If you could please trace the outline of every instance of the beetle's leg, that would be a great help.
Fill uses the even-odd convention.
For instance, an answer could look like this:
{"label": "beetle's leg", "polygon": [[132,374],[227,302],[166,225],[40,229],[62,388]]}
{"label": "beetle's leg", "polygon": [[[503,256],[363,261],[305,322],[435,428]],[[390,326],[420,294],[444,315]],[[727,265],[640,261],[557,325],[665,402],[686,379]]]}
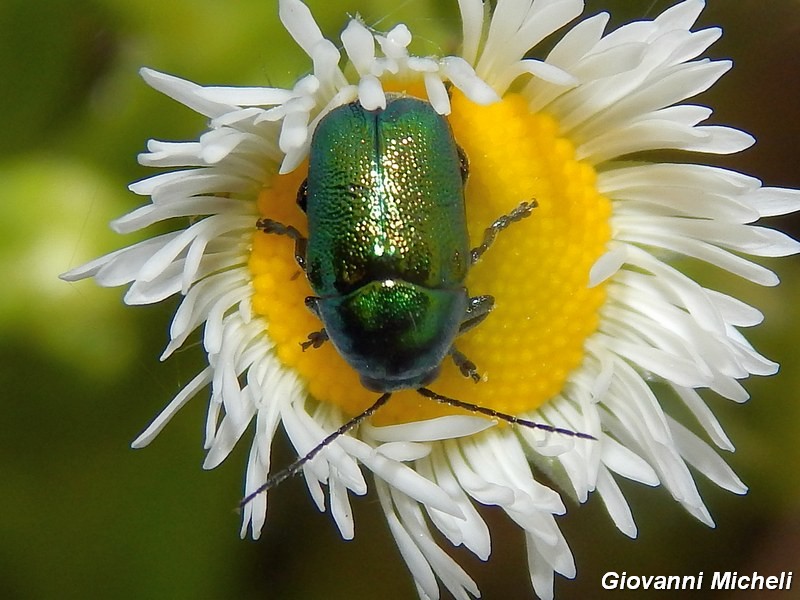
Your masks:
{"label": "beetle's leg", "polygon": [[475,383],[479,382],[481,378],[478,372],[475,364],[471,361],[462,353],[453,346],[450,350],[449,353],[453,361],[460,371],[463,376],[471,378]]}
{"label": "beetle's leg", "polygon": [[268,234],[285,235],[291,238],[295,243],[295,248],[294,255],[297,263],[304,272],[306,269],[306,253],[307,239],[294,227],[290,225],[285,225],[271,219],[264,218],[257,221],[256,226],[259,229]]}
{"label": "beetle's leg", "polygon": [[303,212],[307,212],[308,181],[307,177],[302,183],[298,190],[296,198],[296,202]]}
{"label": "beetle's leg", "polygon": [[[323,343],[329,339],[327,332],[324,328],[318,331],[310,333],[305,341],[300,344],[303,351],[307,350],[309,348],[319,348]],[[320,317],[318,304],[317,303],[319,299],[314,296],[309,296],[305,298],[305,305],[315,316]]]}
{"label": "beetle's leg", "polygon": [[459,334],[466,332],[478,325],[486,318],[493,308],[494,304],[494,297],[489,295],[482,295],[469,298],[467,308],[463,319],[459,328]]}
{"label": "beetle's leg", "polygon": [[309,347],[318,348],[325,342],[329,340],[328,334],[324,328],[318,331],[310,333],[307,337],[307,340],[300,344],[303,351],[306,351]]}
{"label": "beetle's leg", "polygon": [[[469,298],[467,308],[459,328],[459,335],[473,328],[483,321],[491,311],[494,305],[494,297],[487,295],[482,295]],[[475,364],[453,346],[450,350],[449,353],[455,364],[459,369],[463,376],[473,379],[476,383],[481,380]]]}
{"label": "beetle's leg", "polygon": [[511,224],[519,221],[529,216],[538,204],[535,199],[528,202],[522,202],[509,214],[500,216],[484,232],[483,242],[477,247],[471,250],[471,264],[476,263],[487,249],[491,246],[499,232],[505,229]]}
{"label": "beetle's leg", "polygon": [[462,181],[465,184],[467,180],[469,172],[469,161],[467,156],[464,150],[459,146],[457,146],[457,152],[459,157],[460,169]]}

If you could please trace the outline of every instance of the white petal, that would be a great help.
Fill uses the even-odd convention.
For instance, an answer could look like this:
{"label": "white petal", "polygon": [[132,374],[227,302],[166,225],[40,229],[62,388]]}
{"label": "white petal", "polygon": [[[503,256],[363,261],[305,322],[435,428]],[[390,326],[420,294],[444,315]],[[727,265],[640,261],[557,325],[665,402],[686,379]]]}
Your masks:
{"label": "white petal", "polygon": [[388,485],[376,480],[376,489],[391,532],[397,544],[401,554],[417,584],[429,598],[439,599],[438,585],[432,569],[425,557],[401,523],[395,512],[392,504]]}
{"label": "white petal", "polygon": [[412,462],[427,457],[431,451],[430,445],[403,441],[398,441],[382,444],[375,449],[376,452],[393,461],[404,462]]}
{"label": "white petal", "polygon": [[398,516],[416,544],[420,549],[438,577],[449,591],[459,600],[471,600],[469,593],[474,596],[479,593],[476,584],[452,558],[441,549],[432,537],[419,506],[396,490],[392,489],[391,493]]}
{"label": "white petal", "polygon": [[673,355],[658,349],[613,338],[604,334],[599,334],[598,338],[604,342],[607,348],[640,367],[679,385],[694,387],[702,387],[710,384],[711,376],[706,369],[688,359]]}
{"label": "white petal", "polygon": [[469,63],[475,65],[482,32],[484,17],[484,4],[479,0],[458,0],[462,22],[462,57]]}
{"label": "white petal", "polygon": [[282,104],[292,97],[291,91],[283,88],[251,87],[212,86],[202,88],[196,92],[198,96],[214,102],[242,106],[266,106]]}
{"label": "white petal", "polygon": [[363,76],[371,73],[374,60],[375,60],[375,41],[371,32],[358,20],[352,18],[342,33],[341,37],[345,50],[358,73]]}
{"label": "white petal", "polygon": [[728,451],[734,451],[734,446],[723,430],[719,422],[710,409],[695,390],[687,388],[682,388],[677,385],[672,387],[684,403],[694,415],[703,428],[717,445],[721,448]]}
{"label": "white petal", "polygon": [[618,246],[605,253],[594,263],[590,270],[589,277],[589,287],[594,287],[602,283],[613,276],[622,266],[627,260],[627,255],[625,246]]}
{"label": "white petal", "polygon": [[504,505],[512,503],[514,498],[514,493],[511,488],[488,481],[478,474],[466,460],[460,446],[454,441],[444,441],[447,452],[448,459],[455,475],[463,489],[479,502],[486,505]]}
{"label": "white petal", "polygon": [[426,442],[451,439],[467,436],[472,436],[496,425],[493,421],[485,418],[465,415],[453,415],[410,423],[379,427],[368,424],[363,425],[364,432],[371,438],[381,442],[405,441],[414,442]]}
{"label": "white petal", "polygon": [[630,507],[621,491],[619,487],[607,470],[602,469],[598,477],[597,486],[597,490],[610,516],[619,530],[630,538],[635,538],[637,535],[637,530]]}
{"label": "white petal", "polygon": [[302,49],[311,57],[315,46],[324,40],[321,32],[308,7],[299,0],[279,0],[279,14],[281,21],[286,29]]}
{"label": "white petal", "polygon": [[438,74],[429,73],[425,73],[424,78],[427,96],[429,101],[436,112],[443,115],[447,115],[451,113],[451,108],[449,96],[446,87]]}
{"label": "white petal", "polygon": [[650,486],[655,486],[659,484],[658,476],[648,463],[630,449],[610,438],[603,440],[602,455],[602,462],[609,469],[622,476],[637,482]]}
{"label": "white petal", "polygon": [[464,519],[458,519],[435,509],[427,507],[431,519],[438,529],[455,545],[463,544],[482,560],[487,560],[491,551],[491,543],[488,527],[469,499],[460,485],[446,459],[444,450],[440,448],[434,452],[429,461],[420,461],[417,467],[422,475],[434,481],[456,501],[464,514]]}
{"label": "white petal", "polygon": [[464,518],[463,514],[457,504],[440,488],[420,475],[414,469],[375,453],[366,456],[360,457],[364,465],[393,488],[399,490],[422,504],[435,508],[458,518]]}
{"label": "white petal", "polygon": [[750,196],[750,200],[757,209],[762,217],[774,216],[786,214],[800,210],[800,190],[777,188],[762,188]]}
{"label": "white petal", "polygon": [[331,513],[343,539],[348,540],[352,540],[354,536],[354,523],[353,516],[346,488],[334,466],[331,470],[329,481],[329,488]]}
{"label": "white petal", "polygon": [[568,31],[558,41],[547,57],[547,61],[556,65],[573,65],[586,56],[599,41],[611,15],[604,12],[584,19]]}
{"label": "white petal", "polygon": [[441,60],[442,71],[445,76],[472,101],[481,105],[486,105],[501,100],[496,91],[489,86],[486,82],[479,78],[472,67],[465,61],[458,57],[446,57]]}
{"label": "white petal", "polygon": [[359,100],[364,109],[369,110],[385,109],[386,105],[386,97],[381,83],[379,79],[371,74],[361,78],[358,88],[358,92]]}
{"label": "white petal", "polygon": [[228,103],[222,103],[206,99],[202,94],[201,86],[179,78],[147,68],[143,68],[138,71],[147,84],[162,93],[201,114],[211,118],[215,118],[233,109],[233,106]]}
{"label": "white petal", "polygon": [[688,462],[706,476],[717,485],[734,493],[743,494],[747,492],[747,488],[726,463],[704,442],[694,434],[675,420],[670,419],[670,426],[675,437],[682,454]]}
{"label": "white petal", "polygon": [[212,372],[210,367],[206,367],[185,386],[153,421],[131,444],[131,448],[142,448],[148,445],[152,441],[183,406],[192,398],[196,395],[198,391],[210,383],[212,376]]}
{"label": "white petal", "polygon": [[693,26],[701,13],[705,5],[704,0],[686,0],[667,9],[656,18],[654,22],[658,24],[665,29],[675,28],[678,29],[687,29]]}

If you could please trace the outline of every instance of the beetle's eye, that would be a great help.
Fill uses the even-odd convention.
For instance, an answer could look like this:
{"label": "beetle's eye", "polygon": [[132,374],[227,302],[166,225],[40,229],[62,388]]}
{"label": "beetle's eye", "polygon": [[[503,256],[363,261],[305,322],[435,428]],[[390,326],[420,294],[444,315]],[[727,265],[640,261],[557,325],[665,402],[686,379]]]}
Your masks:
{"label": "beetle's eye", "polygon": [[296,201],[301,210],[305,213],[307,210],[308,181],[306,177],[303,181],[298,190],[297,194]]}
{"label": "beetle's eye", "polygon": [[466,183],[468,177],[469,171],[469,160],[464,150],[459,146],[457,146],[457,150],[460,162],[460,170],[463,183]]}

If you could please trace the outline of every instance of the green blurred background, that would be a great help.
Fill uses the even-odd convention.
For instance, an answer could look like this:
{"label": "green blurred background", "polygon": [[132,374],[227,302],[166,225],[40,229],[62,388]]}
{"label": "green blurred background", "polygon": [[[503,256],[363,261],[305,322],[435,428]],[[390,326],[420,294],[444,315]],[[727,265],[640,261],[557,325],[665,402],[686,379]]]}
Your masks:
{"label": "green blurred background", "polygon": [[[235,506],[241,493],[246,442],[215,472],[201,471],[205,395],[190,403],[148,450],[132,451],[127,444],[200,367],[203,357],[195,343],[164,364],[158,362],[175,302],[153,307],[124,308],[120,290],[101,290],[90,282],[66,284],[56,275],[95,256],[136,240],[112,235],[106,223],[142,203],[125,186],[151,173],[135,164],[147,138],[193,139],[205,128],[202,118],[146,87],[136,73],[143,64],[205,84],[289,85],[310,66],[278,23],[276,0],[197,1],[101,0],[5,0],[0,7],[0,112],[5,132],[0,161],[4,197],[0,205],[0,275],[8,287],[0,297],[1,379],[6,411],[0,431],[0,599],[89,598],[414,598],[413,586],[395,548],[374,495],[354,500],[357,540],[343,543],[328,515],[316,512],[299,478],[272,493],[268,526],[261,542],[240,541]],[[663,491],[624,484],[640,529],[639,540],[630,541],[615,530],[596,497],[559,520],[575,553],[579,573],[576,581],[557,580],[558,598],[603,597],[599,578],[608,570],[645,574],[692,574],[722,570],[777,572],[800,568],[800,484],[798,456],[798,259],[768,262],[784,279],[780,288],[763,290],[713,272],[703,272],[705,283],[737,295],[765,311],[766,324],[748,334],[758,349],[783,364],[780,376],[749,381],[752,401],[741,407],[716,398],[710,402],[739,449],[727,458],[751,489],[744,499],[722,492],[702,479],[700,487],[719,526],[711,531],[684,513]],[[734,58],[736,68],[700,101],[716,108],[715,121],[748,130],[760,140],[752,150],[717,162],[761,177],[769,185],[800,187],[797,164],[800,31],[800,3],[795,0],[710,0],[700,23],[725,26],[726,36],[711,49],[711,56]],[[419,53],[451,52],[459,34],[456,0],[308,0],[326,35],[336,38],[347,14],[361,13],[367,22],[385,30],[398,20],[408,22],[420,40]],[[531,597],[521,533],[495,510],[485,510],[493,531],[493,556],[487,565],[460,551],[454,551],[489,599]],[[672,1],[588,1],[587,13],[611,9],[614,24],[659,13]],[[769,223],[798,233],[797,218]],[[276,465],[292,458],[280,438]]]}

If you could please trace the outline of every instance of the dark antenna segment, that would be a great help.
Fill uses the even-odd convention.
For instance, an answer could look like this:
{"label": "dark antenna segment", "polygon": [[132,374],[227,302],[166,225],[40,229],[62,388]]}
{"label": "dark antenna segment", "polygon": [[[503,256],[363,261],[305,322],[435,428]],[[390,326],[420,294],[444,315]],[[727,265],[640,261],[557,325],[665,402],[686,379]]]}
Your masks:
{"label": "dark antenna segment", "polygon": [[298,472],[308,462],[338,437],[345,434],[357,426],[363,421],[371,416],[389,400],[392,394],[388,392],[381,395],[374,404],[358,415],[349,420],[321,441],[305,455],[301,457],[284,469],[267,479],[265,483],[244,498],[239,505],[240,510],[258,495],[278,485]]}
{"label": "dark antenna segment", "polygon": [[488,408],[454,399],[437,393],[427,388],[417,388],[417,392],[424,397],[434,400],[439,403],[463,409],[490,417],[500,419],[512,424],[519,425],[532,429],[538,429],[550,432],[577,438],[597,441],[597,437],[584,433],[576,432],[568,429],[557,427],[520,418]]}
{"label": "dark antenna segment", "polygon": [[[391,398],[392,394],[388,392],[381,395],[374,404],[358,415],[349,420],[327,436],[306,454],[282,470],[267,479],[265,483],[241,500],[239,506],[240,510],[258,495],[267,491],[298,473],[302,467],[316,456],[327,446],[337,438],[349,432],[375,413]],[[577,438],[598,441],[595,436],[520,418],[488,408],[465,402],[439,394],[425,387],[420,387],[416,391],[422,396],[440,403],[483,415],[488,417],[502,420],[512,424]]]}

